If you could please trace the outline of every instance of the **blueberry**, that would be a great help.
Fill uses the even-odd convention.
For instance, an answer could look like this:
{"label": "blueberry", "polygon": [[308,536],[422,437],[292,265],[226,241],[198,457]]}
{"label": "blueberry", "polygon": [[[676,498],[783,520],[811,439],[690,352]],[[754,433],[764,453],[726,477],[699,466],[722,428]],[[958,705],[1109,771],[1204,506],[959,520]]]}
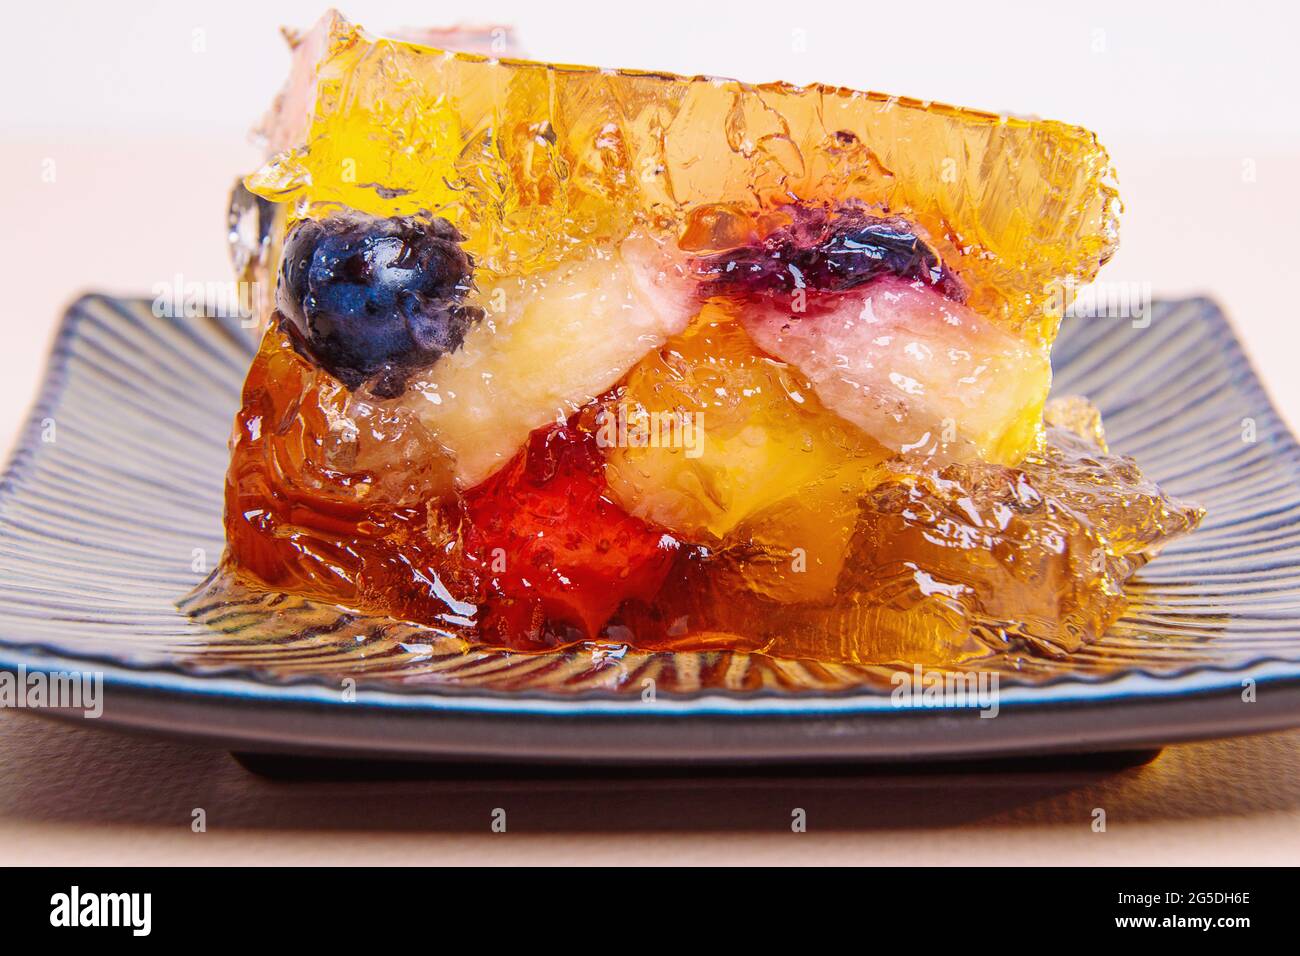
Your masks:
{"label": "blueberry", "polygon": [[825,293],[844,292],[886,274],[926,282],[948,297],[962,302],[966,289],[905,218],[872,215],[860,206],[846,206],[832,214],[823,207],[792,207],[792,221],[757,243],[701,259],[699,272],[725,293],[730,291],[791,294],[797,289]]}
{"label": "blueberry", "polygon": [[298,222],[286,237],[276,298],[280,327],[288,334],[296,350],[354,391],[365,383],[376,397],[396,397],[414,371],[432,366],[444,354],[459,348],[470,325],[482,318],[482,310],[461,303],[472,287],[473,262],[459,244],[464,239],[447,220],[427,215],[385,218],[350,211],[329,217]]}

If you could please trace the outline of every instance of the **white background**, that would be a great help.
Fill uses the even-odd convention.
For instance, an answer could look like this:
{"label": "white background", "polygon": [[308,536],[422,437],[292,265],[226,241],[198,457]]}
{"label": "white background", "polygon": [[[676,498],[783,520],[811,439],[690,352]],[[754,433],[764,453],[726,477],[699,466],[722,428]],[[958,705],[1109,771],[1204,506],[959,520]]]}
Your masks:
{"label": "white background", "polygon": [[[1033,112],[1090,126],[1112,140],[1251,153],[1300,148],[1295,98],[1300,89],[1295,3],[955,3],[669,0],[640,4],[482,0],[457,4],[389,1],[343,6],[343,13],[378,33],[393,27],[492,22],[514,24],[533,58],[733,76],[745,80],[821,81],[1013,112]],[[281,80],[285,65],[279,25],[307,26],[324,8],[311,0],[188,3],[127,1],[110,3],[35,2],[6,5],[7,48],[0,64],[9,123],[20,130],[232,134],[246,128]],[[207,52],[193,52],[193,31],[204,31]],[[803,30],[804,52],[797,52],[791,35]]]}

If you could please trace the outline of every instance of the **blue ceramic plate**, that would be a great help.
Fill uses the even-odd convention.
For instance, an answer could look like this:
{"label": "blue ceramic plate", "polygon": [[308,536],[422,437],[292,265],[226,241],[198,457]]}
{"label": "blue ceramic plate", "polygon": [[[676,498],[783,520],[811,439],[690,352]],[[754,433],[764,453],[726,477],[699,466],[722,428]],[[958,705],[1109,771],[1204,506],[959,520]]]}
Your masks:
{"label": "blue ceramic plate", "polygon": [[100,672],[106,691],[102,724],[203,738],[241,749],[307,754],[618,762],[898,760],[1147,748],[1173,741],[1262,731],[1300,724],[1300,449],[1273,409],[1220,312],[1208,300],[1156,303],[1148,328],[1117,319],[1068,320],[1056,350],[1056,392],[1088,394],[1103,411],[1112,448],[1134,456],[1168,491],[1209,509],[1202,530],[1172,545],[1133,585],[1131,610],[1100,642],[1067,659],[1027,661],[999,684],[997,716],[987,720],[976,707],[899,705],[882,670],[730,653],[652,654],[583,649],[529,656],[467,646],[453,636],[279,594],[232,595],[208,577],[222,551],[221,505],[227,437],[254,343],[236,320],[155,318],[146,302],[91,295],[74,304],[65,318],[35,412],[0,487],[0,670]]}

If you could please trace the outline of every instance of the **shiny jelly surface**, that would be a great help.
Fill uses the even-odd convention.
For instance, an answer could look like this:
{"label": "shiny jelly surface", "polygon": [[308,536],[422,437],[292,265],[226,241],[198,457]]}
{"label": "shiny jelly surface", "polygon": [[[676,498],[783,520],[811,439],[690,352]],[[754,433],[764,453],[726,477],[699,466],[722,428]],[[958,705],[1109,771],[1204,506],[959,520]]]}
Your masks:
{"label": "shiny jelly surface", "polygon": [[269,141],[285,147],[245,181],[254,194],[283,205],[253,276],[277,291],[265,304],[265,336],[245,383],[226,488],[227,571],[248,582],[525,651],[591,641],[669,649],[727,648],[830,661],[955,663],[1010,649],[1061,655],[1098,636],[1123,610],[1123,582],[1171,538],[1194,528],[1201,512],[1164,496],[1129,460],[1109,454],[1092,406],[1081,400],[1046,403],[1062,286],[1089,281],[1114,248],[1116,200],[1105,152],[1085,130],[872,94],[498,61],[374,38],[331,15],[297,44],[295,78],[272,114]]}

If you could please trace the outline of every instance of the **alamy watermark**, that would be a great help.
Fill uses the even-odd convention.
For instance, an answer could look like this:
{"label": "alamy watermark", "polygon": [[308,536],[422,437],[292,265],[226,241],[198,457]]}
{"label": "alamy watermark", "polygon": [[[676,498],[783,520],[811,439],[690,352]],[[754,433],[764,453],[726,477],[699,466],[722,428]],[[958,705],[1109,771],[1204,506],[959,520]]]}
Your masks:
{"label": "alamy watermark", "polygon": [[965,671],[927,670],[917,663],[911,671],[898,671],[891,675],[891,703],[898,708],[965,708],[978,709],[980,718],[993,718],[999,714],[1000,685],[998,673],[989,671]]}
{"label": "alamy watermark", "polygon": [[200,282],[187,280],[182,274],[178,273],[169,281],[155,283],[151,290],[153,295],[152,312],[157,318],[187,318],[210,317],[238,319],[248,328],[256,323],[261,295],[260,283],[229,280]]}
{"label": "alamy watermark", "polygon": [[1151,282],[1121,282],[1099,281],[1080,287],[1072,277],[1062,281],[1053,281],[1045,287],[1048,297],[1045,307],[1052,314],[1068,318],[1107,318],[1131,320],[1133,327],[1143,329],[1151,325],[1152,287]]}
{"label": "alamy watermark", "polygon": [[129,928],[136,937],[148,936],[151,931],[151,914],[152,894],[147,892],[86,892],[74,884],[67,892],[54,894],[50,900],[50,925],[57,928],[100,927],[116,927]]}
{"label": "alamy watermark", "polygon": [[81,710],[85,719],[98,719],[103,713],[103,673],[96,671],[29,671],[20,664],[15,671],[0,671],[0,708]]}
{"label": "alamy watermark", "polygon": [[598,446],[602,448],[682,448],[687,458],[700,458],[704,451],[703,412],[651,411],[638,407],[630,411],[626,405],[621,404],[613,411],[607,408],[601,410],[596,417],[597,428],[595,435]]}

